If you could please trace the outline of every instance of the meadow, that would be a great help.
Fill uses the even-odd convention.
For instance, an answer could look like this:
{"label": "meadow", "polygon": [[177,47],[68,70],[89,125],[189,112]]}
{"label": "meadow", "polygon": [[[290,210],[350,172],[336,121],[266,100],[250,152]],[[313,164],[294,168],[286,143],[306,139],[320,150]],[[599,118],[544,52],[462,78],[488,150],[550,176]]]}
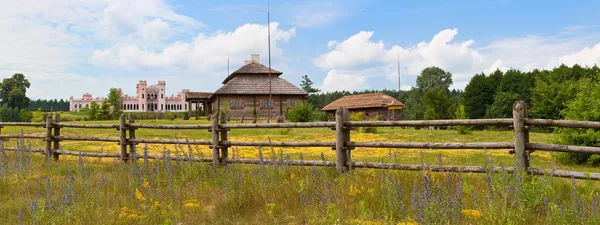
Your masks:
{"label": "meadow", "polygon": [[[335,151],[328,148],[304,148],[238,147],[232,148],[232,157],[282,160],[278,165],[230,165],[214,168],[208,163],[145,159],[146,154],[168,153],[188,156],[211,155],[207,146],[199,146],[138,145],[138,153],[142,155],[133,163],[123,164],[114,159],[82,158],[62,155],[60,161],[46,162],[40,154],[4,152],[0,153],[0,199],[0,220],[10,224],[354,224],[598,224],[600,220],[598,213],[600,183],[593,181],[573,180],[548,176],[528,177],[523,174],[496,173],[468,174],[359,169],[341,175],[332,168],[286,166],[284,159],[335,159]],[[449,150],[356,148],[353,152],[353,160],[410,164],[447,165],[512,166],[515,157],[506,150]],[[476,131],[469,135],[459,135],[453,130],[428,130],[379,128],[376,134],[352,131],[352,139],[358,141],[437,142],[467,142],[512,141],[512,131]],[[229,132],[229,140],[252,141],[333,141],[335,133],[329,129],[261,129],[233,130]],[[163,130],[139,129],[135,135],[145,138],[210,140],[210,132],[203,130]],[[557,164],[550,153],[538,151],[532,154],[532,167],[597,172],[595,167]],[[77,151],[118,152],[118,144],[110,143],[64,141],[60,148]],[[78,129],[62,128],[62,135],[117,137],[118,131],[111,129]],[[43,128],[7,127],[2,129],[2,133],[44,134]],[[558,136],[550,133],[531,133],[531,143],[554,143]],[[177,120],[144,120],[137,123],[176,124],[209,123],[205,120]],[[20,141],[23,149],[42,147],[43,141],[6,140],[5,146],[15,145]],[[116,123],[116,121],[77,121],[76,123]]]}

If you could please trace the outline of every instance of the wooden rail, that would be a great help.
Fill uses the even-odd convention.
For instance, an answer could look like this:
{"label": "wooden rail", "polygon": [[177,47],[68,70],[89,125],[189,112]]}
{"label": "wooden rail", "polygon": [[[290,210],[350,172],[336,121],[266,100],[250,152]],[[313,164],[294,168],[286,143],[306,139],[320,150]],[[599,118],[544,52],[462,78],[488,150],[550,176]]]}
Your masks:
{"label": "wooden rail", "polygon": [[[542,169],[530,167],[529,155],[535,150],[546,151],[600,154],[600,147],[562,145],[529,143],[529,130],[534,126],[547,126],[600,129],[600,122],[536,119],[528,119],[527,104],[521,101],[513,103],[513,118],[491,119],[396,121],[350,121],[348,109],[337,109],[335,122],[281,123],[253,123],[227,124],[227,118],[223,115],[213,114],[212,124],[174,125],[148,124],[137,124],[131,115],[121,117],[118,124],[82,124],[62,123],[58,114],[54,115],[50,114],[44,123],[0,122],[0,128],[8,126],[20,126],[45,127],[45,135],[25,134],[0,134],[2,140],[13,138],[26,139],[42,139],[46,144],[45,149],[35,149],[3,148],[3,150],[41,152],[48,158],[59,159],[59,155],[68,155],[104,158],[119,158],[124,162],[142,156],[136,153],[135,146],[140,143],[155,144],[198,145],[212,146],[212,157],[208,158],[168,156],[169,159],[200,162],[211,162],[216,166],[229,163],[256,164],[278,164],[282,161],[267,161],[256,159],[233,159],[228,157],[228,148],[234,146],[293,147],[330,147],[336,151],[336,161],[326,161],[284,160],[285,165],[314,166],[335,166],[341,173],[356,168],[368,168],[410,170],[420,170],[427,169],[432,171],[482,173],[486,172],[486,168],[477,166],[433,166],[392,164],[369,162],[353,162],[351,156],[352,150],[357,147],[376,148],[443,149],[451,150],[456,149],[505,149],[515,154],[515,167],[503,168],[509,172],[526,172],[532,175],[539,175],[548,173]],[[351,130],[360,127],[416,127],[439,126],[471,126],[474,125],[511,126],[514,130],[513,142],[432,143],[422,142],[355,142],[351,140]],[[276,129],[278,128],[329,128],[335,131],[335,141],[329,142],[306,141],[302,142],[251,141],[233,141],[228,139],[230,129]],[[180,129],[207,130],[212,133],[211,140],[179,140],[136,138],[136,129]],[[77,152],[60,149],[61,141],[90,141],[119,143],[120,153]],[[88,129],[116,129],[119,133],[119,137],[97,137],[63,136],[60,131],[65,128]],[[552,176],[600,180],[600,173],[589,173],[557,170],[552,172]],[[166,159],[167,155],[145,155],[151,159]],[[491,168],[495,171],[500,168]]]}

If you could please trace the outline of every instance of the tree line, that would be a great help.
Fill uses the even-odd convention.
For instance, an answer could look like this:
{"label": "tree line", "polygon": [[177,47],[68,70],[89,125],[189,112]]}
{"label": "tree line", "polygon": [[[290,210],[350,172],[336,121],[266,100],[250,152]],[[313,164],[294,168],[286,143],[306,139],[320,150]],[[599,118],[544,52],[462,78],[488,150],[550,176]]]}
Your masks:
{"label": "tree line", "polygon": [[474,119],[485,118],[507,118],[512,117],[512,103],[521,99],[530,105],[530,117],[550,119],[564,119],[567,106],[583,88],[583,84],[587,82],[596,83],[600,78],[600,70],[597,66],[589,67],[562,65],[551,70],[535,70],[527,72],[513,69],[505,71],[497,70],[488,74],[482,73],[474,75],[466,86],[464,90],[449,89],[453,83],[452,74],[438,67],[430,67],[423,69],[417,78],[416,85],[407,91],[399,90],[387,90],[339,91],[323,93],[311,87],[312,81],[305,75],[300,86],[309,93],[308,101],[316,108],[321,108],[345,95],[351,95],[381,92],[397,98],[407,106],[404,119],[410,120],[433,119],[451,119],[456,117],[457,110],[462,106],[468,118]]}

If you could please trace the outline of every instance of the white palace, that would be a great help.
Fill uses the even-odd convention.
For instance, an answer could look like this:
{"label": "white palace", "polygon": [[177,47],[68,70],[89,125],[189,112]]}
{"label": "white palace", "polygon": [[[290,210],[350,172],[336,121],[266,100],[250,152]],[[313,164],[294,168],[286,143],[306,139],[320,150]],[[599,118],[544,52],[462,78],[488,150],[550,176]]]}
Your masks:
{"label": "white palace", "polygon": [[[155,85],[147,85],[146,80],[141,80],[136,86],[136,96],[123,95],[120,88],[115,89],[121,94],[122,100],[122,110],[126,112],[183,112],[188,111],[188,103],[186,103],[186,96],[189,92],[189,89],[184,89],[176,95],[166,96],[166,81],[160,81]],[[105,99],[104,97],[99,97],[93,98],[91,94],[86,93],[80,98],[70,97],[70,111],[80,111],[85,108],[89,108],[92,102],[102,103]],[[196,106],[194,103],[193,107],[202,107],[200,105]]]}

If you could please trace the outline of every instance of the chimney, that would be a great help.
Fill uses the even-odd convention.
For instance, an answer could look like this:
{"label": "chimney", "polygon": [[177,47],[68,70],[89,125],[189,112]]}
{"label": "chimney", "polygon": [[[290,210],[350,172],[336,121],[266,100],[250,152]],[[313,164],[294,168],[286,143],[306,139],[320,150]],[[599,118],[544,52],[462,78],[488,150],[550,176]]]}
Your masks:
{"label": "chimney", "polygon": [[251,57],[251,61],[258,63],[260,63],[260,55],[258,54],[251,54],[250,57]]}

